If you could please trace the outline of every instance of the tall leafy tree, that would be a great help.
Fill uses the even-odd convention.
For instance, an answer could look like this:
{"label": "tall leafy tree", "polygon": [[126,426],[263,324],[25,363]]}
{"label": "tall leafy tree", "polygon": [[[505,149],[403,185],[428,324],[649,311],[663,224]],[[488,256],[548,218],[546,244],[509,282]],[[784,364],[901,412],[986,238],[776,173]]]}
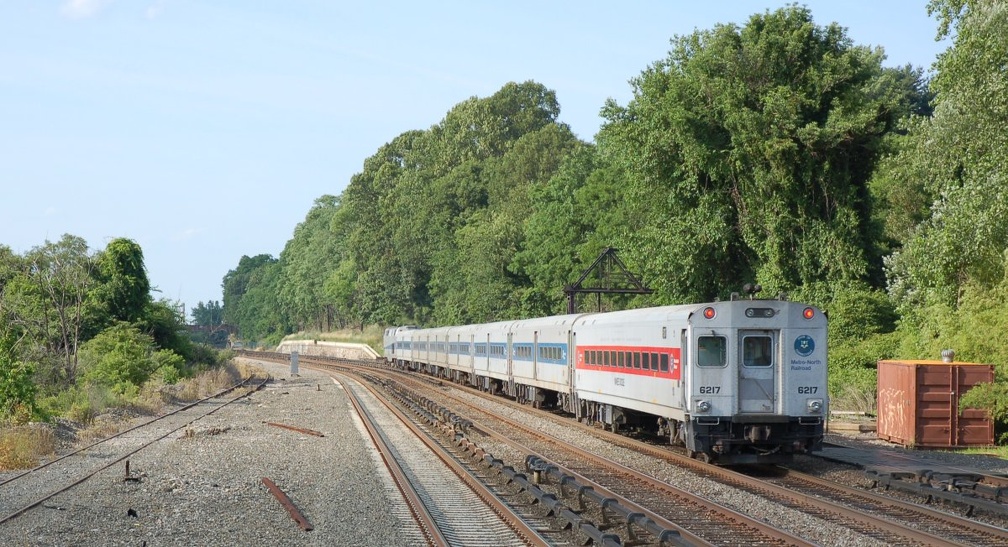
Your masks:
{"label": "tall leafy tree", "polygon": [[905,185],[922,188],[931,205],[927,218],[912,228],[904,246],[889,262],[889,287],[907,316],[931,303],[957,308],[969,284],[991,289],[1005,277],[1008,246],[1008,179],[1004,170],[1008,162],[1008,135],[1004,130],[1008,117],[1008,70],[1004,64],[1008,56],[1008,7],[1004,3],[984,0],[936,0],[929,3],[929,10],[938,16],[940,28],[938,38],[953,36],[953,46],[939,57],[932,85],[935,95],[933,116],[914,125],[908,144],[896,158]]}
{"label": "tall leafy tree", "polygon": [[151,300],[150,292],[151,288],[144,262],[143,251],[137,243],[127,238],[116,238],[109,242],[104,250],[96,256],[99,285],[96,289],[97,298],[101,301],[100,305],[106,309],[109,322],[121,321],[132,322],[138,320]]}
{"label": "tall leafy tree", "polygon": [[324,290],[324,282],[339,265],[344,255],[344,238],[334,232],[334,221],[340,206],[339,199],[331,195],[325,195],[317,199],[303,222],[299,224],[281,254],[280,260],[284,264],[279,295],[281,303],[300,328],[312,327],[321,330],[331,330],[335,320],[335,304]]}
{"label": "tall leafy tree", "polygon": [[208,327],[221,325],[223,322],[223,308],[219,301],[209,301],[205,303],[201,301],[190,311],[195,325]]}
{"label": "tall leafy tree", "polygon": [[89,293],[96,284],[94,257],[89,253],[88,246],[82,238],[66,234],[57,242],[47,242],[43,245],[32,249],[27,256],[29,265],[28,275],[38,306],[38,320],[36,336],[46,344],[50,354],[62,356],[62,369],[57,376],[68,382],[75,381],[77,374],[77,351],[84,327],[86,301]]}
{"label": "tall leafy tree", "polygon": [[878,158],[881,140],[907,110],[902,78],[884,78],[883,51],[854,45],[840,25],[816,26],[808,8],[792,6],[751,17],[745,26],[724,25],[673,39],[671,53],[633,80],[634,98],[625,108],[609,101],[604,110],[606,121],[598,142],[627,171],[634,217],[647,220],[619,245],[625,258],[643,266],[645,279],[665,301],[709,299],[755,279],[771,292],[803,289],[815,300],[828,296],[815,289],[840,280],[881,280],[881,257],[874,254],[877,247],[867,183]]}
{"label": "tall leafy tree", "polygon": [[282,336],[290,331],[290,325],[278,300],[281,272],[281,265],[278,259],[266,254],[253,257],[243,256],[235,270],[228,271],[223,280],[224,313],[227,323],[237,326],[240,335],[244,340],[259,342],[267,339],[279,341]]}
{"label": "tall leafy tree", "polygon": [[[440,123],[425,131],[403,133],[365,161],[363,171],[352,179],[342,199],[347,212],[347,259],[360,269],[353,288],[365,320],[389,324],[401,321],[426,322],[439,295],[452,281],[440,278],[442,272],[451,272],[465,243],[459,240],[462,229],[470,238],[491,228],[470,226],[472,222],[490,222],[490,217],[481,212],[487,207],[512,208],[505,214],[498,215],[496,221],[507,224],[507,234],[522,234],[521,225],[529,205],[527,199],[511,200],[528,192],[529,176],[542,181],[538,168],[552,169],[549,161],[538,158],[523,172],[516,163],[502,160],[512,153],[526,155],[529,149],[553,146],[546,141],[559,142],[570,138],[570,130],[556,123],[559,107],[554,93],[536,82],[510,83],[489,98],[471,98],[455,106]],[[507,269],[512,252],[503,256],[493,254],[493,282],[511,288],[503,302],[511,298],[515,281],[506,277],[517,273]],[[530,135],[542,133],[543,142],[519,144]],[[515,241],[513,237],[504,247],[513,249]],[[488,233],[493,238],[505,232]],[[479,290],[475,286],[458,290]],[[455,295],[462,301],[467,295]]]}

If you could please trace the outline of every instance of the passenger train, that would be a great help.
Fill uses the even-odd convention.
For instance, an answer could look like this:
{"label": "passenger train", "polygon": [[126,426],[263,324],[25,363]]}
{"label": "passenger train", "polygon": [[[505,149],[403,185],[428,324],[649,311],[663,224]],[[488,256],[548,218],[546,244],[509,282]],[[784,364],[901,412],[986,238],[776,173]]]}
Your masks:
{"label": "passenger train", "polygon": [[559,408],[584,421],[600,423],[615,431],[632,426],[666,436],[672,444],[684,445],[690,456],[722,464],[787,462],[794,454],[821,450],[828,407],[827,380],[827,317],[813,306],[777,299],[741,299],[733,294],[732,300],[601,313],[589,313],[439,328],[392,327],[384,331],[385,360],[400,367],[426,373],[545,408]]}

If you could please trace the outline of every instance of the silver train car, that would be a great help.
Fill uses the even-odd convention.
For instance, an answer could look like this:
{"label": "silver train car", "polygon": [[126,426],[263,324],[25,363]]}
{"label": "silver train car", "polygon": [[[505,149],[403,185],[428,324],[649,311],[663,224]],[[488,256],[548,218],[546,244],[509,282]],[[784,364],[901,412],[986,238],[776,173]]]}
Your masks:
{"label": "silver train car", "polygon": [[816,307],[784,300],[734,299],[728,301],[659,307],[604,313],[592,313],[439,328],[392,327],[384,331],[385,358],[391,364],[507,396],[538,407],[563,409],[583,421],[600,423],[614,431],[631,427],[649,430],[685,447],[692,456],[724,465],[789,461],[794,454],[820,450],[828,411],[827,376],[827,317]]}

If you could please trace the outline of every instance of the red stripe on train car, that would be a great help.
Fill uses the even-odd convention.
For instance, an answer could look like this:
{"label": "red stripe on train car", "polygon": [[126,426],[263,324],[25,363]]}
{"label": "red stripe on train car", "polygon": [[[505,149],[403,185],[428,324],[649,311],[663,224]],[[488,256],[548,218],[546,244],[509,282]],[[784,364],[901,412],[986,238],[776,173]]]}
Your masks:
{"label": "red stripe on train car", "polygon": [[[576,356],[576,368],[582,370],[588,370],[615,373],[630,374],[679,380],[681,376],[680,348],[644,346],[627,346],[623,345],[603,346],[582,346],[578,345]],[[669,360],[669,370],[665,371],[614,365],[612,362],[608,365],[602,364],[587,364],[586,353],[590,351],[599,352],[604,356],[606,352],[612,352],[617,356],[616,360],[618,364],[620,353],[624,354],[629,353],[652,354],[663,355],[667,355]]]}

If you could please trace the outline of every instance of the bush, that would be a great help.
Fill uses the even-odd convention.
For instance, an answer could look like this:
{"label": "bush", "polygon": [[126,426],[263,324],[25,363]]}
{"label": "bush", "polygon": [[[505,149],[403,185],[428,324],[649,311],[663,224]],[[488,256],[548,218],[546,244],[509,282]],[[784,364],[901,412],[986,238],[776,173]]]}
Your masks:
{"label": "bush", "polygon": [[6,422],[16,424],[24,424],[40,415],[36,403],[36,387],[32,380],[34,369],[29,363],[7,363],[0,361],[0,422]]}
{"label": "bush", "polygon": [[988,409],[995,420],[995,428],[996,442],[1003,444],[1008,442],[1008,384],[995,382],[979,384],[967,391],[960,399],[960,410],[967,408]]}
{"label": "bush", "polygon": [[144,383],[160,365],[154,357],[154,340],[126,323],[120,323],[103,331],[82,345],[79,352],[79,360],[85,382],[111,387],[120,394],[126,394]]}

